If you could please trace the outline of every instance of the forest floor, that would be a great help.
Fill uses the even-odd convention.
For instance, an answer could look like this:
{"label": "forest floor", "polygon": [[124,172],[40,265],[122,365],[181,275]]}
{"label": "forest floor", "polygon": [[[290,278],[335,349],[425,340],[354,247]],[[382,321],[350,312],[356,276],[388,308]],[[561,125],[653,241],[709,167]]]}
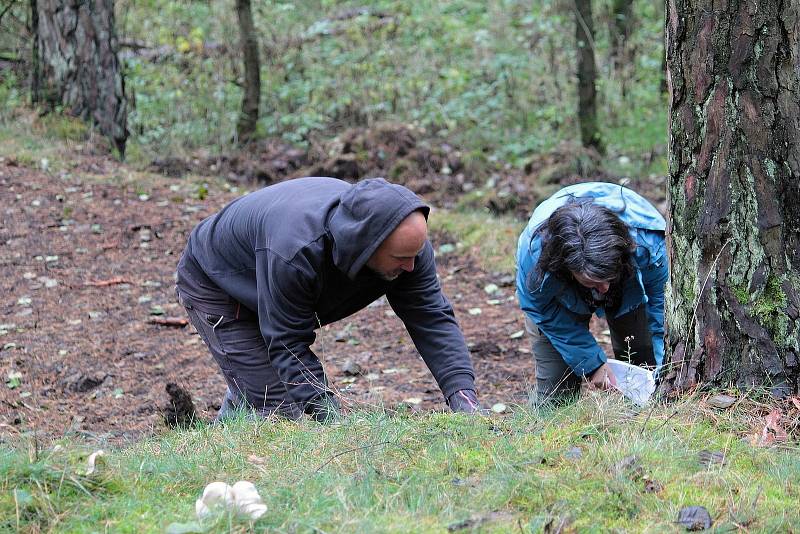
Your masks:
{"label": "forest floor", "polygon": [[[166,383],[176,383],[190,392],[203,419],[215,417],[225,385],[219,372],[192,326],[163,326],[155,321],[186,318],[174,295],[173,272],[192,226],[241,193],[238,189],[218,180],[202,186],[196,181],[135,172],[112,158],[75,150],[69,157],[69,170],[54,171],[43,161],[36,164],[5,158],[0,161],[0,244],[0,375],[0,433],[33,432],[52,439],[69,432],[103,440],[124,441],[155,432],[163,426],[162,407],[167,404]],[[443,397],[400,322],[382,299],[351,317],[318,330],[314,350],[322,360],[330,381],[342,394],[347,408],[379,404],[392,410],[400,405],[412,410],[444,410]],[[511,273],[486,271],[469,251],[455,251],[436,259],[444,291],[453,304],[473,356],[479,394],[484,405],[525,403],[534,369],[521,313],[517,306]],[[592,326],[600,341],[607,341],[598,322]],[[433,234],[431,238],[436,249],[447,236]],[[346,372],[353,362],[362,368],[354,377]]]}

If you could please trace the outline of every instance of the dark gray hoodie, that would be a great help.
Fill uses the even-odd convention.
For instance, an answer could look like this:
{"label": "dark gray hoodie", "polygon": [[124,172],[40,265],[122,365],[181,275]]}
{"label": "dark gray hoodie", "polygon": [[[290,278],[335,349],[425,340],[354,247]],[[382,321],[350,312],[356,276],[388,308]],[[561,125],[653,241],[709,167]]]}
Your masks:
{"label": "dark gray hoodie", "polygon": [[192,232],[178,267],[178,289],[185,301],[200,311],[229,316],[236,313],[257,317],[270,359],[295,402],[304,403],[321,394],[324,375],[320,362],[310,348],[315,338],[315,328],[349,316],[383,295],[403,323],[446,398],[460,389],[474,389],[474,373],[465,341],[437,279],[432,246],[428,241],[415,260],[414,270],[386,282],[365,267],[367,260],[403,219],[416,210],[428,215],[429,209],[412,191],[378,178],[351,184],[337,179],[315,177],[285,181],[238,198],[216,214],[202,221]]}

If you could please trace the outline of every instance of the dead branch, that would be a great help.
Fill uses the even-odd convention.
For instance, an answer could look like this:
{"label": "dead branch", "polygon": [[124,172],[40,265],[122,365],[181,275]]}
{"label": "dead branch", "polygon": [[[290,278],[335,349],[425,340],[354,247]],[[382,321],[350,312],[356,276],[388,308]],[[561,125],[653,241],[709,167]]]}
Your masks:
{"label": "dead branch", "polygon": [[178,328],[182,328],[188,325],[188,320],[181,318],[171,318],[169,317],[165,318],[155,317],[151,317],[148,322],[155,325]]}
{"label": "dead branch", "polygon": [[105,287],[115,285],[124,284],[128,284],[132,283],[132,282],[122,277],[110,278],[112,279],[92,281],[84,283],[84,286],[97,287]]}

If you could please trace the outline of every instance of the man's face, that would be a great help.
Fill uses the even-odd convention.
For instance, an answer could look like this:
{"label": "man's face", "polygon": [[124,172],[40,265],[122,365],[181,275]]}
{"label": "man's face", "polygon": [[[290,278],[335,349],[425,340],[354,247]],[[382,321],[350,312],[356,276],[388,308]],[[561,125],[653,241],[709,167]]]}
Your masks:
{"label": "man's face", "polygon": [[381,278],[387,281],[392,281],[404,272],[409,272],[413,271],[416,257],[423,249],[427,236],[427,226],[425,218],[420,212],[414,212],[401,222],[398,226],[384,241],[367,261],[366,266],[374,272]]}

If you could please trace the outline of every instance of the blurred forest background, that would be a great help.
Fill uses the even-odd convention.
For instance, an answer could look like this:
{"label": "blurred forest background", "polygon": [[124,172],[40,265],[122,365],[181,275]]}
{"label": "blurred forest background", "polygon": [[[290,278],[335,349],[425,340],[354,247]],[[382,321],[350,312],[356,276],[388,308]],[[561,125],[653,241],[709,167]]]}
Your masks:
{"label": "blurred forest background", "polygon": [[[124,88],[127,140],[119,133],[128,163],[178,176],[188,172],[210,172],[233,178],[256,178],[266,182],[304,172],[354,178],[378,174],[403,182],[435,174],[467,193],[487,183],[495,188],[508,174],[535,174],[539,184],[564,182],[571,175],[602,178],[655,178],[666,174],[667,144],[663,41],[663,4],[639,0],[574,0],[408,2],[404,1],[350,2],[328,1],[290,2],[130,0],[114,2],[114,28]],[[7,127],[29,112],[31,99],[37,100],[38,122],[45,134],[82,142],[90,132],[79,122],[60,119],[58,113],[92,115],[41,89],[32,96],[31,86],[48,82],[36,79],[37,61],[37,43],[30,1],[1,0],[0,13],[0,121]],[[243,43],[255,44],[259,86],[256,113],[241,111],[254,77],[247,74],[248,56]],[[249,34],[237,14],[250,13],[254,29]],[[508,200],[500,211],[531,199]]]}

